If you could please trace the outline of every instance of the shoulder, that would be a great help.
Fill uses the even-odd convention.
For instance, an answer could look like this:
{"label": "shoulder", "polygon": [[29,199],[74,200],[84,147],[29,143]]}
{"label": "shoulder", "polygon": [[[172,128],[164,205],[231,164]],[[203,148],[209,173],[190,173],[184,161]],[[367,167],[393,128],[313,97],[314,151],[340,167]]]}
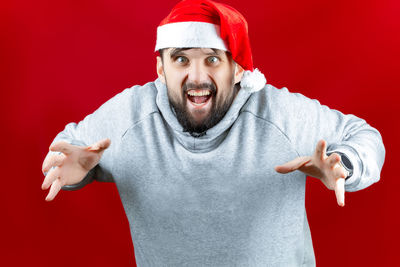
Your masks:
{"label": "shoulder", "polygon": [[[151,114],[158,111],[156,103],[156,99],[157,91],[153,82],[149,82],[143,85],[136,85],[125,89],[115,95],[103,104],[91,114],[87,115],[84,119],[81,125],[89,132],[93,131],[98,132],[107,137],[121,136],[127,129],[136,123],[146,118]],[[95,139],[100,139],[97,135]]]}
{"label": "shoulder", "polygon": [[143,85],[135,85],[129,88],[127,88],[117,94],[110,99],[101,106],[100,109],[103,109],[107,112],[111,112],[113,117],[121,118],[125,118],[129,120],[139,120],[144,117],[154,112],[157,112],[158,110],[156,103],[157,90],[153,82],[149,82]]}
{"label": "shoulder", "polygon": [[327,114],[329,111],[328,107],[321,108],[319,101],[307,97],[302,94],[294,92],[291,92],[285,87],[278,89],[277,87],[267,84],[263,89],[252,94],[244,110],[258,119],[273,125],[287,136],[291,140],[298,138],[299,131],[307,130],[307,131],[311,132],[317,129],[314,125],[318,125],[323,117],[329,118],[323,114]]}
{"label": "shoulder", "polygon": [[261,90],[252,94],[249,99],[248,103],[244,110],[253,114],[258,117],[269,121],[273,121],[277,118],[282,118],[282,116],[286,116],[291,114],[295,114],[300,108],[301,110],[303,106],[307,105],[308,101],[312,101],[312,100],[299,93],[291,92],[286,87],[278,88],[270,84],[266,84],[264,88]]}

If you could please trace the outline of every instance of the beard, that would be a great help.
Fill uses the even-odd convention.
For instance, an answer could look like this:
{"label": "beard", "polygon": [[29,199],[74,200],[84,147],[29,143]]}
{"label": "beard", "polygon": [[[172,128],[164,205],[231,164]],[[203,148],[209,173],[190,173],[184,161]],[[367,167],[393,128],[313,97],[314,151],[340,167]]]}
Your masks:
{"label": "beard", "polygon": [[[207,130],[211,128],[221,121],[228,111],[236,95],[236,91],[238,90],[239,86],[234,85],[232,78],[232,85],[230,89],[230,94],[224,99],[219,99],[216,95],[216,87],[214,83],[201,83],[203,84],[185,83],[182,87],[182,94],[181,101],[177,100],[169,94],[168,84],[166,84],[168,90],[169,104],[173,107],[178,121],[183,128],[183,132],[189,132],[190,135],[194,137],[199,137],[205,135]],[[196,122],[192,117],[189,111],[187,110],[186,101],[191,101],[186,98],[186,92],[188,88],[193,89],[207,89],[211,90],[211,95],[212,99],[211,108],[209,113],[205,119],[200,122]]]}

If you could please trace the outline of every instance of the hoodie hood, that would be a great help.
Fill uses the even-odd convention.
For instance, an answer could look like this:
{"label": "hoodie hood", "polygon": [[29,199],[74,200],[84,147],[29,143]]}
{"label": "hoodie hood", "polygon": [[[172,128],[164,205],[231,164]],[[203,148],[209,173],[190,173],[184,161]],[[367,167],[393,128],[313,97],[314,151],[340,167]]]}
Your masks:
{"label": "hoodie hood", "polygon": [[228,130],[236,120],[239,114],[241,109],[249,98],[252,93],[246,90],[240,89],[231,106],[222,120],[213,127],[207,130],[205,135],[198,137],[192,137],[189,132],[184,132],[182,126],[177,119],[174,111],[169,102],[166,84],[163,84],[158,77],[155,81],[155,85],[158,91],[156,101],[157,105],[165,120],[173,131],[176,137],[182,145],[183,145],[188,149],[194,152],[203,152],[214,149],[220,143],[221,143],[228,133]]}

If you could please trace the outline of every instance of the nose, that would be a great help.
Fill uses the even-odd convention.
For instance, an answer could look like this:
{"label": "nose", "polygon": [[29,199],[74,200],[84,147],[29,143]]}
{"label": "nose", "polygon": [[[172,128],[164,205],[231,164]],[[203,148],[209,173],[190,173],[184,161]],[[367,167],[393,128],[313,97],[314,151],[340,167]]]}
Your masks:
{"label": "nose", "polygon": [[192,63],[189,68],[188,71],[188,79],[189,81],[194,82],[198,84],[209,81],[208,76],[208,71],[207,66],[203,65],[205,64],[199,61],[192,61]]}

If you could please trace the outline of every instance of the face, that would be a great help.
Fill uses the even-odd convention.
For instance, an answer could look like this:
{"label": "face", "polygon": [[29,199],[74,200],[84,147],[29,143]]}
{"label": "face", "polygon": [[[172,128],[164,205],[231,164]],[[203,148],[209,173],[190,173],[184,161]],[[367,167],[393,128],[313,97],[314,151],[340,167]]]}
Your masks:
{"label": "face", "polygon": [[169,48],[164,50],[163,55],[163,60],[157,56],[157,72],[160,79],[167,87],[169,100],[171,105],[174,109],[178,120],[185,130],[193,135],[204,132],[218,123],[225,115],[232,103],[238,91],[235,84],[239,82],[243,74],[243,69],[233,61],[229,53],[218,49],[200,48]]}

